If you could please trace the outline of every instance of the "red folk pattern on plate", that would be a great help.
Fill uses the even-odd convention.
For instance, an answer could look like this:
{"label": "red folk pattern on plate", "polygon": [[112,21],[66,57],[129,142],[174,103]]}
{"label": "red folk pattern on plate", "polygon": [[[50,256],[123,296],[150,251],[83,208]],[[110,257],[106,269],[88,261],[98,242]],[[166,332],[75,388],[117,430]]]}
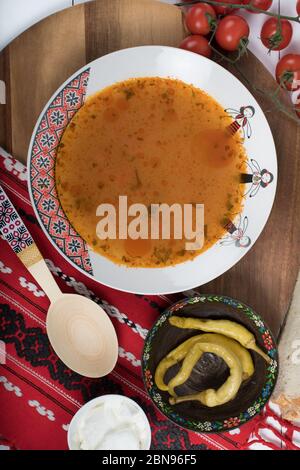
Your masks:
{"label": "red folk pattern on plate", "polygon": [[31,157],[31,171],[30,176],[33,199],[43,225],[45,229],[62,253],[70,259],[73,263],[92,275],[92,270],[86,243],[74,229],[64,213],[59,200],[55,183],[55,158],[60,139],[66,127],[72,118],[84,103],[90,72],[88,68],[67,84],[56,96],[50,104],[42,117],[34,138]]}

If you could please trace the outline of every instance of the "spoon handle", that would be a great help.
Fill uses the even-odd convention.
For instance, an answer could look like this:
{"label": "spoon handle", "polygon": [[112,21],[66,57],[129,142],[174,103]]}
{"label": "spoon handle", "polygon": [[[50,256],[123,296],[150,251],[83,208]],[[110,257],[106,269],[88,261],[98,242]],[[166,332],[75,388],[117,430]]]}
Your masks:
{"label": "spoon handle", "polygon": [[21,261],[41,287],[52,302],[62,295],[60,290],[46,264],[38,248],[18,213],[2,186],[0,186],[0,232]]}

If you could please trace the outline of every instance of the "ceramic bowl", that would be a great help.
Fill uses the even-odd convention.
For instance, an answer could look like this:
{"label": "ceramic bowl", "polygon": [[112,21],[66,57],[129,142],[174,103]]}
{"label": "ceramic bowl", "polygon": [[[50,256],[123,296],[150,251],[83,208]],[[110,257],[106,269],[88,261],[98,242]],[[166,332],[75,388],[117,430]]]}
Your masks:
{"label": "ceramic bowl", "polygon": [[[263,112],[254,98],[241,82],[221,66],[206,58],[184,50],[161,46],[144,46],[119,51],[100,58],[82,68],[66,81],[52,96],[42,112],[34,129],[28,153],[29,189],[33,206],[39,222],[48,238],[65,259],[80,271],[99,282],[122,291],[144,294],[164,294],[182,291],[207,283],[225,272],[238,262],[252,247],[262,231],[269,217],[275,196],[277,180],[277,163],[276,152],[271,132]],[[249,158],[247,172],[241,179],[246,185],[243,211],[226,225],[226,234],[215,245],[192,261],[188,261],[174,266],[162,268],[132,268],[118,265],[90,249],[90,248],[70,224],[60,204],[55,185],[55,161],[58,147],[62,134],[71,119],[84,103],[87,97],[117,82],[136,77],[152,77],[175,78],[202,89],[217,100],[234,120],[233,125],[244,133],[246,150]]]}
{"label": "ceramic bowl", "polygon": [[[275,386],[278,374],[278,354],[275,340],[262,318],[249,307],[241,302],[228,297],[213,295],[199,295],[199,297],[189,298],[175,304],[166,310],[153,327],[146,338],[142,361],[144,382],[146,389],[157,408],[172,421],[185,428],[198,432],[223,432],[239,426],[248,421],[260,412],[270,397]],[[201,333],[196,330],[179,329],[170,325],[168,319],[173,315],[206,319],[227,319],[238,323],[244,326],[255,335],[257,344],[271,359],[269,364],[258,354],[250,351],[255,367],[255,372],[248,380],[243,382],[236,397],[228,403],[213,408],[209,408],[195,401],[186,402],[172,406],[169,403],[169,394],[158,389],[154,382],[154,375],[158,364],[168,353],[188,338]],[[195,366],[189,380],[175,390],[179,395],[186,395],[210,388],[219,388],[225,381],[228,375],[228,370],[224,361],[213,354],[206,353]],[[180,364],[169,369],[166,374],[166,382],[177,374]]]}
{"label": "ceramic bowl", "polygon": [[[149,422],[147,417],[143,410],[136,402],[129,398],[125,396],[114,394],[110,394],[106,395],[100,396],[88,402],[80,408],[77,412],[73,417],[69,426],[68,433],[68,444],[69,450],[79,450],[79,444],[77,435],[78,429],[79,424],[89,411],[96,406],[108,402],[112,403],[121,399],[126,402],[138,412],[141,416],[145,426],[145,444],[143,450],[149,450],[151,445],[151,430]],[[118,449],[121,450],[127,450],[125,449]]]}

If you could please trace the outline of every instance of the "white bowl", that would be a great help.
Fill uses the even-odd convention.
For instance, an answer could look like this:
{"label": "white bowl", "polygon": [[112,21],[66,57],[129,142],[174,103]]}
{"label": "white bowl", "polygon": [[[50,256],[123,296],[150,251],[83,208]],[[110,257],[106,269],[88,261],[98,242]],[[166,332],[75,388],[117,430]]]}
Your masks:
{"label": "white bowl", "polygon": [[[29,188],[34,209],[37,217],[48,238],[60,253],[79,270],[99,282],[122,291],[144,294],[164,294],[185,291],[213,280],[234,266],[252,247],[262,231],[269,217],[275,197],[277,180],[277,163],[276,152],[271,132],[263,112],[253,96],[241,82],[221,66],[206,58],[184,50],[161,46],[144,46],[119,51],[97,59],[77,72],[62,85],[49,101],[40,116],[33,133],[28,155],[29,179]],[[64,130],[72,116],[84,103],[86,97],[110,85],[130,78],[151,76],[176,78],[202,89],[217,100],[230,114],[238,120],[239,112],[244,107],[254,110],[255,114],[249,117],[247,123],[251,128],[251,137],[246,139],[245,145],[249,160],[247,191],[243,211],[228,227],[228,233],[212,247],[192,261],[165,268],[132,268],[118,265],[91,250],[74,230],[66,218],[60,205],[55,186],[54,170],[57,146]],[[57,120],[57,113],[63,117]]]}
{"label": "white bowl", "polygon": [[[144,448],[139,450],[149,450],[151,445],[151,428],[147,417],[145,413],[141,407],[133,400],[125,396],[120,395],[116,394],[108,394],[96,398],[83,405],[73,417],[69,426],[68,433],[67,437],[69,450],[78,450],[78,443],[76,439],[76,435],[80,421],[81,421],[90,409],[106,401],[110,401],[111,402],[121,400],[127,402],[132,407],[136,408],[140,415],[144,421],[146,433],[146,436]],[[125,449],[118,449],[121,450],[127,450]]]}

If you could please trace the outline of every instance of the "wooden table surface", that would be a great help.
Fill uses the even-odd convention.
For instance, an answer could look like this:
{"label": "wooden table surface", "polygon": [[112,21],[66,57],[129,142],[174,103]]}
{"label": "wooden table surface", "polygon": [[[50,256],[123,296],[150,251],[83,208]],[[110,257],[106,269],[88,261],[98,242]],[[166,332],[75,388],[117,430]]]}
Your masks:
{"label": "wooden table surface", "polygon": [[[0,106],[0,145],[22,161],[26,161],[27,150],[32,130],[41,110],[55,90],[72,74],[87,63],[102,55],[120,49],[137,45],[154,44],[177,46],[185,35],[181,12],[176,7],[160,3],[154,0],[97,0],[68,9],[53,15],[26,31],[0,53],[0,79],[5,80],[7,92],[7,104]],[[225,294],[239,299],[249,304],[266,319],[275,334],[279,333],[290,304],[299,268],[300,244],[300,127],[274,108],[268,99],[257,92],[252,92],[265,112],[275,138],[279,163],[279,181],[276,201],[269,221],[263,233],[253,248],[238,264],[225,274],[201,288],[202,292]],[[243,74],[254,86],[271,92],[276,86],[274,80],[261,63],[250,53],[240,64]],[[232,70],[244,84],[245,79]]]}

